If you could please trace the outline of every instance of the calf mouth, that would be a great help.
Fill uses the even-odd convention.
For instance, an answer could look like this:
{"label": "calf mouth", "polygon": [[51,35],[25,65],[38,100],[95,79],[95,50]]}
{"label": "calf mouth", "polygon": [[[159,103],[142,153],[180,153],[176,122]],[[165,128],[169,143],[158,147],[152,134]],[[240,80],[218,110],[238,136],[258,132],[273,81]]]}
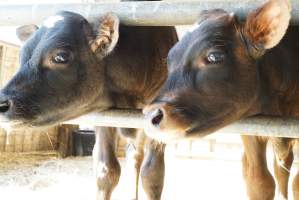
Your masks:
{"label": "calf mouth", "polygon": [[51,127],[59,124],[69,119],[65,119],[59,120],[62,118],[50,117],[50,118],[38,119],[36,118],[32,120],[16,119],[18,120],[12,119],[3,119],[5,120],[0,119],[0,127],[1,127],[8,131],[15,131],[27,129],[42,129]]}
{"label": "calf mouth", "polygon": [[[56,107],[52,109],[48,107],[47,109],[40,109],[41,106],[28,105],[17,103],[19,104],[14,103],[9,110],[6,110],[6,112],[0,112],[0,127],[11,130],[26,129],[33,129],[48,128],[52,126],[58,125],[66,121],[76,118],[80,116],[91,112],[95,110],[101,110],[94,106],[84,105],[80,105],[76,104],[63,107],[62,106]],[[14,101],[17,102],[22,102],[20,101]]]}
{"label": "calf mouth", "polygon": [[[212,117],[213,116],[203,119],[203,118],[196,120],[189,121],[183,130],[183,127],[172,128],[167,125],[163,127],[157,126],[152,122],[156,120],[155,118],[147,118],[144,129],[146,134],[151,138],[159,141],[165,143],[173,143],[182,140],[199,139],[214,133],[215,132],[239,119],[238,117],[234,117],[233,113],[233,109],[230,109],[225,112],[216,116]],[[174,122],[177,124],[180,124],[180,120],[178,117]],[[159,115],[156,116],[160,117]]]}
{"label": "calf mouth", "polygon": [[19,117],[17,113],[11,112],[6,115],[5,114],[1,115],[0,116],[0,127],[1,127],[8,131],[11,131],[23,129],[36,129],[45,128],[56,125],[64,121],[64,120],[61,115],[50,116],[44,115],[40,115],[28,118],[21,117],[21,113]]}
{"label": "calf mouth", "polygon": [[170,144],[175,143],[182,140],[186,140],[199,139],[209,135],[220,129],[226,125],[217,124],[219,125],[214,124],[204,125],[197,125],[199,126],[190,125],[190,127],[183,131],[182,130],[178,130],[164,129],[163,130],[153,126],[153,125],[147,123],[144,129],[145,132],[147,136],[153,139],[163,143]]}
{"label": "calf mouth", "polygon": [[157,141],[162,143],[169,144],[175,143],[180,140],[185,139],[185,135],[186,133],[174,131],[168,130],[169,131],[163,130],[161,130],[157,128],[150,125],[146,125],[144,128],[145,134],[149,137]]}
{"label": "calf mouth", "polygon": [[199,139],[209,135],[221,128],[223,127],[219,125],[215,126],[195,125],[191,125],[186,129],[182,131],[182,130],[169,129],[165,128],[166,129],[160,129],[152,125],[147,123],[144,129],[145,132],[147,136],[151,138],[160,142],[168,144],[175,143],[182,140],[186,140]]}

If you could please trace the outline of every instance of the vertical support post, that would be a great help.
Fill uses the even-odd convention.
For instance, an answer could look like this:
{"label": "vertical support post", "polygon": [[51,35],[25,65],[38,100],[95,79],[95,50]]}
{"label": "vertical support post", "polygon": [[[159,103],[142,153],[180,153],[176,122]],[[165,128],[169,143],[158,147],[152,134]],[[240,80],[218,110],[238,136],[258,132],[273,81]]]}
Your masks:
{"label": "vertical support post", "polygon": [[64,158],[73,154],[73,134],[74,130],[78,130],[80,126],[76,125],[65,125],[65,124],[58,127],[58,153],[59,157]]}

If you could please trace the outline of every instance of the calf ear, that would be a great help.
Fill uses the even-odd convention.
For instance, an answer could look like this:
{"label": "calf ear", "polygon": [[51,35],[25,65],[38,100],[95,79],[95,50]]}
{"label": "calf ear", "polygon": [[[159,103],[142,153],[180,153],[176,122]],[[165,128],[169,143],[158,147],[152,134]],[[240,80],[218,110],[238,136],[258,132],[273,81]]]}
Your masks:
{"label": "calf ear", "polygon": [[272,48],[278,44],[285,34],[288,27],[291,16],[291,8],[290,4],[288,0],[271,0],[266,3],[261,7],[254,11],[249,14],[246,21],[244,33],[246,38],[249,40],[249,44],[253,46],[257,51],[263,51]]}
{"label": "calf ear", "polygon": [[25,42],[38,28],[39,27],[33,24],[29,25],[25,25],[17,28],[16,30],[16,34],[19,39],[21,42]]}
{"label": "calf ear", "polygon": [[92,39],[89,42],[91,50],[99,57],[101,58],[107,55],[113,50],[117,43],[119,35],[119,20],[118,18],[115,14],[109,13],[102,17],[102,18],[96,28],[96,36]]}

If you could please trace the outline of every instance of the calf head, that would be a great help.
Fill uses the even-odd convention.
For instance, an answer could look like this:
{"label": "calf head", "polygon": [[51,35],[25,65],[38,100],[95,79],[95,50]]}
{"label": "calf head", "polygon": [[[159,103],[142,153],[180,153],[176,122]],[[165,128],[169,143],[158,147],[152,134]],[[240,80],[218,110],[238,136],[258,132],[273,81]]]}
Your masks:
{"label": "calf head", "polygon": [[196,26],[183,37],[171,50],[168,55],[168,78],[157,98],[148,106],[144,110],[147,122],[146,133],[153,138],[166,142],[187,137],[201,137],[211,133],[238,119],[258,112],[257,102],[260,94],[260,84],[257,60],[261,58],[267,49],[271,48],[278,44],[286,32],[290,18],[290,7],[287,1],[280,0],[269,2],[249,14],[244,22],[240,22],[237,17],[222,10],[203,11]]}
{"label": "calf head", "polygon": [[27,126],[36,127],[51,125],[75,117],[93,110],[107,108],[109,104],[104,88],[104,73],[103,60],[105,56],[109,54],[115,46],[118,39],[118,29],[119,21],[117,17],[112,14],[105,15],[96,25],[92,25],[85,19],[81,15],[69,12],[61,12],[47,19],[40,28],[34,25],[25,26],[21,27],[17,30],[17,34],[21,40],[26,40],[21,50],[20,57],[20,69],[6,86],[1,90],[0,97],[0,114],[1,122],[9,122],[9,126],[15,128]]}

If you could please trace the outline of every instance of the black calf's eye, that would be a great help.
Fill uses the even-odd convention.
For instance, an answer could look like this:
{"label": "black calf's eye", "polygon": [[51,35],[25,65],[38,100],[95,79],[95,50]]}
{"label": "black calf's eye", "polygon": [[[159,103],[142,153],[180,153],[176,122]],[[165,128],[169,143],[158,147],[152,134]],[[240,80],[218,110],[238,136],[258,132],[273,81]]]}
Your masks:
{"label": "black calf's eye", "polygon": [[223,62],[224,58],[224,53],[222,52],[212,52],[208,54],[207,59],[208,63],[215,64]]}
{"label": "black calf's eye", "polygon": [[71,57],[71,53],[67,51],[60,51],[56,53],[53,57],[53,62],[59,64],[66,64],[70,61]]}

